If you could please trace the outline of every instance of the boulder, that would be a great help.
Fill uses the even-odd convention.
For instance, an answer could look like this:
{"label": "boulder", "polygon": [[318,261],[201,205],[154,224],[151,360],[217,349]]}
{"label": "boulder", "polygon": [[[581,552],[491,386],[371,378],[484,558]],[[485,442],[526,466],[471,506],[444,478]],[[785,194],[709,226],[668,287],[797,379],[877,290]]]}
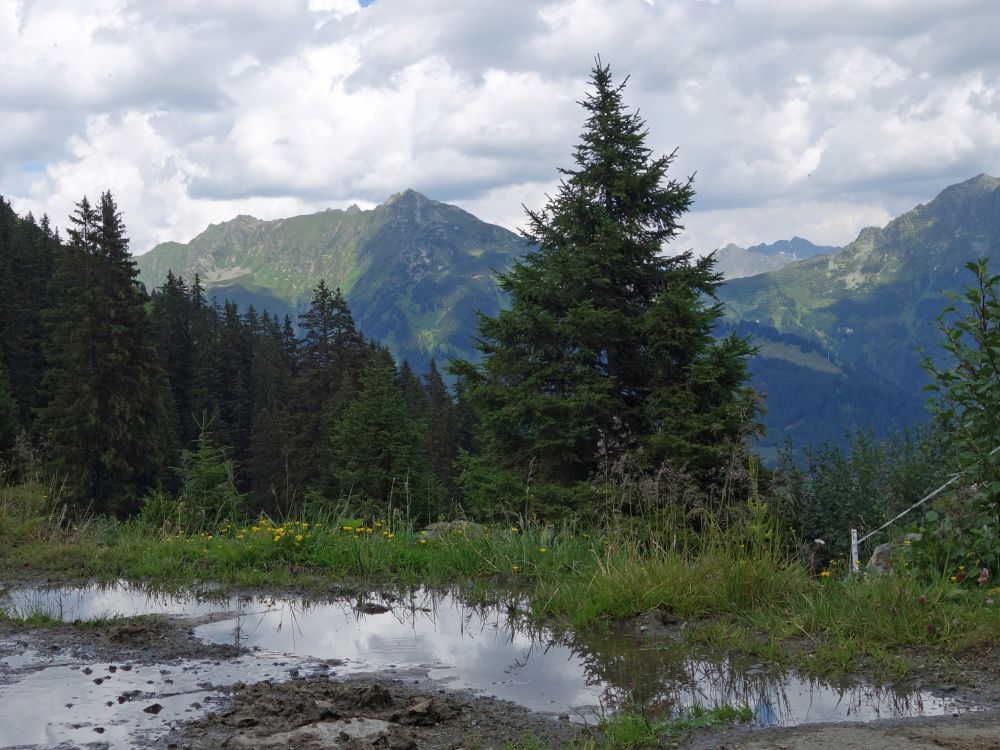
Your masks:
{"label": "boulder", "polygon": [[874,550],[867,566],[867,571],[880,575],[885,575],[892,572],[892,563],[902,555],[908,555],[911,542],[922,541],[922,535],[918,533],[907,533],[901,542],[889,542],[878,545]]}

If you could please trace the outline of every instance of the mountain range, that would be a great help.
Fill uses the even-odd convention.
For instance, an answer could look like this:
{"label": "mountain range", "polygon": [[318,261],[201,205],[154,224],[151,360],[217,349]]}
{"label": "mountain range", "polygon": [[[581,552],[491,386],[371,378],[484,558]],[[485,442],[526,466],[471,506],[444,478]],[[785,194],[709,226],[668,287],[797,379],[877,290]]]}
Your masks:
{"label": "mountain range", "polygon": [[769,244],[760,244],[746,248],[731,243],[715,251],[716,269],[728,280],[745,277],[778,270],[799,260],[822,254],[829,254],[838,251],[839,247],[829,246],[819,246],[797,236],[789,240],[782,240]]}
{"label": "mountain range", "polygon": [[[799,445],[842,440],[847,432],[871,428],[881,435],[926,420],[919,349],[934,354],[937,334],[931,323],[947,303],[946,292],[959,290],[970,281],[964,263],[1000,252],[1000,179],[982,175],[951,187],[880,228],[868,227],[845,248],[819,246],[800,238],[747,248],[730,245],[717,252],[718,266],[729,279],[718,293],[728,317],[721,329],[751,336],[761,351],[752,364],[753,384],[767,396],[765,449],[791,438]],[[408,189],[369,211],[355,207],[267,222],[247,216],[211,226],[188,243],[164,243],[137,259],[141,279],[149,288],[162,284],[169,269],[191,282],[196,273],[211,295],[293,316],[308,304],[313,287],[321,278],[343,290],[361,330],[422,369],[430,358],[474,357],[475,310],[494,315],[504,302],[494,272],[506,270],[531,247],[521,236]]]}
{"label": "mountain range", "polygon": [[[721,287],[720,296],[732,325],[753,326],[763,351],[753,366],[756,385],[769,393],[768,428],[773,435],[797,437],[799,443],[815,442],[819,438],[837,440],[844,430],[869,425],[880,427],[882,432],[914,424],[925,419],[923,387],[928,380],[920,364],[922,351],[929,356],[937,356],[939,334],[932,324],[948,303],[947,293],[962,290],[972,279],[964,264],[978,258],[1000,255],[1000,179],[983,174],[945,189],[929,203],[919,205],[882,227],[863,228],[857,239],[836,253],[811,257],[770,273],[733,280]],[[801,346],[788,347],[790,342],[803,342],[823,353],[822,361],[805,355]],[[827,408],[809,408],[812,401],[825,404]],[[838,408],[827,401],[839,399]]]}
{"label": "mountain range", "polygon": [[245,215],[207,228],[188,243],[164,242],[136,259],[141,281],[151,288],[161,285],[169,271],[191,283],[196,273],[210,295],[294,317],[309,304],[314,286],[322,279],[332,288],[341,288],[364,335],[388,345],[398,357],[423,370],[430,358],[470,357],[477,310],[495,316],[502,302],[493,270],[505,270],[529,249],[525,240],[509,230],[482,221],[458,207],[431,200],[411,189],[394,195],[373,210],[351,207],[267,222]]}

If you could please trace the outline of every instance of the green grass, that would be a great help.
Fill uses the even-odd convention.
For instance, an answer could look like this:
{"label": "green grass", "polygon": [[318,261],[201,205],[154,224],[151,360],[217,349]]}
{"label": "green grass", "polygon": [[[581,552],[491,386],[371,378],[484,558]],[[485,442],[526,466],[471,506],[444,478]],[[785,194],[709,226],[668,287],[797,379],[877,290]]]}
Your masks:
{"label": "green grass", "polygon": [[683,636],[690,646],[739,651],[827,675],[864,668],[880,676],[903,677],[913,663],[907,653],[914,648],[949,658],[995,645],[1000,626],[1000,607],[985,605],[990,592],[937,577],[926,580],[907,575],[859,580],[836,573],[817,577],[790,554],[780,526],[761,508],[751,508],[740,522],[696,536],[662,521],[609,517],[601,528],[523,526],[518,522],[484,529],[481,533],[454,533],[431,539],[393,515],[387,521],[351,518],[342,509],[318,520],[273,522],[266,519],[190,535],[95,519],[68,531],[61,513],[47,510],[43,487],[0,490],[0,566],[11,577],[130,579],[172,589],[206,579],[237,587],[314,588],[389,585],[461,586],[468,595],[497,598],[513,593],[530,603],[529,618],[586,630],[655,609],[687,623]]}

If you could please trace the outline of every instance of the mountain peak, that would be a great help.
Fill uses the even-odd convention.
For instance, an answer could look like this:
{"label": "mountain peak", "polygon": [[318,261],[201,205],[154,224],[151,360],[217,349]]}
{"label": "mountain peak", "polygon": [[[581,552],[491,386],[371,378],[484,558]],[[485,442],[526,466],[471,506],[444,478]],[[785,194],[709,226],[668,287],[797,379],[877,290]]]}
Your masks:
{"label": "mountain peak", "polygon": [[385,207],[393,206],[398,204],[403,205],[416,205],[425,204],[431,202],[429,198],[411,188],[407,188],[401,192],[392,195],[381,205]]}
{"label": "mountain peak", "polygon": [[1000,187],[1000,180],[983,172],[977,176],[963,182],[952,185],[944,189],[932,200],[930,205],[941,202],[960,201],[966,198],[974,198],[992,193]]}

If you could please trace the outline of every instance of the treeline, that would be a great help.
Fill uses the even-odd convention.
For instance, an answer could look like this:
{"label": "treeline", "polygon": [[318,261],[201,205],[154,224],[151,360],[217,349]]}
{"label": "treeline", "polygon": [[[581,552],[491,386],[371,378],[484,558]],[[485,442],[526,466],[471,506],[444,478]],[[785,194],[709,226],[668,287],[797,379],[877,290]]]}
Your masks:
{"label": "treeline", "polygon": [[89,511],[131,515],[152,488],[174,493],[181,488],[184,463],[205,440],[235,466],[233,481],[247,512],[294,513],[311,497],[314,502],[350,498],[357,504],[393,498],[421,518],[451,512],[455,497],[454,461],[460,447],[471,447],[471,416],[461,401],[453,398],[434,363],[420,376],[405,363],[397,367],[389,351],[359,332],[342,294],[320,282],[306,311],[296,321],[208,299],[197,277],[189,283],[172,275],[150,295],[138,284],[121,214],[108,192],[95,207],[85,198],[77,205],[65,243],[46,219],[20,218],[0,199],[0,449],[6,453],[8,472],[16,471],[26,450],[43,456],[45,471],[68,499]]}

